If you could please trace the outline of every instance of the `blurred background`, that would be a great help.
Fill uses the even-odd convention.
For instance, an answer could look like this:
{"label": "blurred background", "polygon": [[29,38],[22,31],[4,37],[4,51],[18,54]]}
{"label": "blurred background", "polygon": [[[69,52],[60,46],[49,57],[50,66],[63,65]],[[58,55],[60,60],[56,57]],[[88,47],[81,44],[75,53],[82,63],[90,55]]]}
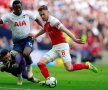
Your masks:
{"label": "blurred background", "polygon": [[[71,49],[70,54],[73,60],[72,63],[78,63],[88,61],[100,64],[108,64],[108,21],[108,0],[20,0],[22,1],[24,10],[29,10],[33,12],[33,14],[39,16],[37,10],[40,5],[47,5],[49,9],[51,15],[52,15],[59,19],[70,31],[74,33],[76,37],[82,39],[82,41],[86,41],[86,44],[82,45],[79,45],[75,43],[66,35],[65,36],[69,44]],[[50,50],[52,46],[51,45],[50,40],[47,35],[42,35],[41,37],[37,38],[37,42],[36,40],[34,44],[34,49],[32,53],[31,54],[34,64],[36,64],[39,60],[43,54],[44,54],[49,50]],[[9,26],[8,23],[4,23],[6,24],[0,25],[0,50],[4,49],[2,48],[8,48],[6,49],[11,50],[13,46],[11,31]],[[7,13],[11,12],[11,7],[13,0],[0,0],[0,17],[6,14]],[[35,33],[39,32],[40,28],[33,20],[31,23],[31,30],[34,34]],[[62,65],[62,61],[59,57],[55,62],[51,63],[49,64],[51,65],[55,65],[60,66]]]}

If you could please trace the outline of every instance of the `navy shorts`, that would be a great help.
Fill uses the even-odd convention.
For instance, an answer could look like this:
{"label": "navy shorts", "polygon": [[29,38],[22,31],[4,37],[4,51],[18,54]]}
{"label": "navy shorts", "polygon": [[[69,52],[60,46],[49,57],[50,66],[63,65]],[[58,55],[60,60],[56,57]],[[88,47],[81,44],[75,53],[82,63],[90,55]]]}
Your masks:
{"label": "navy shorts", "polygon": [[33,44],[34,40],[30,37],[29,37],[16,41],[14,41],[14,47],[13,48],[14,50],[19,52],[22,53],[25,47],[28,47],[32,49],[33,51]]}

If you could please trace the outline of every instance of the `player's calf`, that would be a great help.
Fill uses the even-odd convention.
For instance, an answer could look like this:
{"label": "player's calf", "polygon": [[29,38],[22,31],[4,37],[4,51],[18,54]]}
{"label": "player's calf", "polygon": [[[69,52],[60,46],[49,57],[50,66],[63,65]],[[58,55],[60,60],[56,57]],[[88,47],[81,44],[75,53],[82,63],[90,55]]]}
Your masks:
{"label": "player's calf", "polygon": [[70,72],[78,70],[87,69],[89,68],[89,65],[87,64],[71,64],[71,62],[67,62],[64,64],[67,71],[68,70]]}
{"label": "player's calf", "polygon": [[23,52],[23,55],[25,58],[27,64],[27,68],[28,76],[29,78],[33,77],[32,66],[31,67],[32,61],[32,60],[30,56],[29,56],[31,51],[25,52],[26,50]]}
{"label": "player's calf", "polygon": [[20,74],[18,74],[18,78],[17,85],[22,85],[23,83],[22,73]]}
{"label": "player's calf", "polygon": [[64,63],[65,69],[70,72],[73,70],[73,66],[69,60],[68,62]]}
{"label": "player's calf", "polygon": [[46,65],[41,62],[38,62],[37,64],[42,74],[45,78],[48,78],[50,76],[49,73],[48,69],[47,69]]}

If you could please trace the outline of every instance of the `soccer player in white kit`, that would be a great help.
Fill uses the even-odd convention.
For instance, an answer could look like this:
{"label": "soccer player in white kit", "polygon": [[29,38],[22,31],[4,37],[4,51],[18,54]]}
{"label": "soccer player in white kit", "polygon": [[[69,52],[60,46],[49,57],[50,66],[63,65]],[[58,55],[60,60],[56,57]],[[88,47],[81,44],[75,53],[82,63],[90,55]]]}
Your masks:
{"label": "soccer player in white kit", "polygon": [[68,42],[67,44],[66,40],[63,35],[63,31],[65,33],[73,39],[73,41],[74,41],[79,44],[83,44],[85,43],[80,40],[81,39],[76,39],[76,38],[73,33],[69,31],[59,20],[54,17],[50,15],[49,14],[47,6],[43,5],[41,6],[40,6],[38,10],[41,17],[44,22],[45,20],[44,29],[45,30],[41,30],[37,35],[33,36],[35,38],[45,33],[46,32],[49,36],[51,40],[53,46],[52,49],[41,58],[38,63],[38,66],[43,76],[47,79],[49,76],[50,78],[50,75],[46,66],[46,64],[55,60],[59,57],[61,57],[63,61],[65,67],[67,71],[71,72],[74,71],[84,69],[88,69],[94,72],[97,72],[97,68],[95,66],[88,62],[85,64],[71,64],[71,60],[69,47]]}
{"label": "soccer player in white kit", "polygon": [[13,10],[12,12],[7,14],[7,15],[2,16],[0,20],[0,24],[2,24],[6,22],[8,22],[10,26],[12,31],[12,35],[14,44],[14,48],[13,49],[21,54],[21,58],[23,58],[22,55],[25,57],[27,63],[28,71],[28,77],[32,77],[33,76],[31,64],[32,64],[32,61],[30,57],[30,54],[32,50],[33,46],[33,41],[32,37],[29,36],[30,30],[30,19],[34,20],[35,21],[41,26],[43,26],[40,20],[29,11],[23,11],[22,9],[22,5],[21,1],[17,0],[14,0],[12,6]]}

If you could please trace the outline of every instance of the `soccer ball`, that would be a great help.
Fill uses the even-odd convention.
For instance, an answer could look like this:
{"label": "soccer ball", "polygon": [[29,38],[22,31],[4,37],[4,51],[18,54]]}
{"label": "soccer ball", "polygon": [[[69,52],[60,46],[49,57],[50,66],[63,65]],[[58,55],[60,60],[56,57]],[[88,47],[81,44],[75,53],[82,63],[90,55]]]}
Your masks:
{"label": "soccer ball", "polygon": [[57,84],[57,81],[55,77],[48,77],[46,80],[46,85],[50,87],[50,88],[54,88]]}

